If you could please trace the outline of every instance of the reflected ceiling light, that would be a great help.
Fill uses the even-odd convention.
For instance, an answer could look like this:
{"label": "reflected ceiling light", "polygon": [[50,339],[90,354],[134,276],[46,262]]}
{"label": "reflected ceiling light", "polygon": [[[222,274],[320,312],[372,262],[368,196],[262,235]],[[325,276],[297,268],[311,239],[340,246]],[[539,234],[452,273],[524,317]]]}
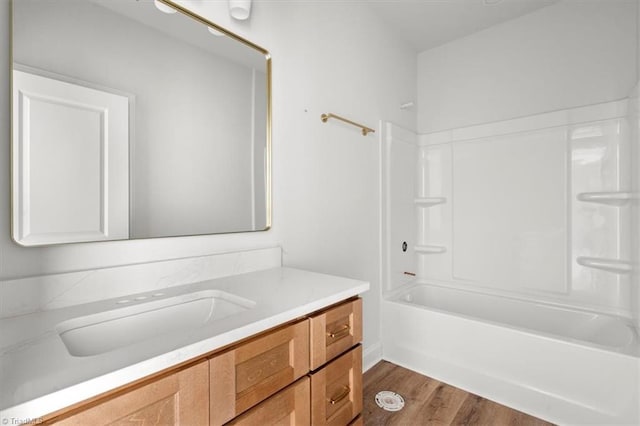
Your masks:
{"label": "reflected ceiling light", "polygon": [[209,32],[215,36],[220,37],[225,35],[220,31],[212,27],[208,26],[207,28]]}
{"label": "reflected ceiling light", "polygon": [[154,4],[157,9],[164,13],[171,14],[176,13],[175,9],[163,3],[158,0],[154,0]]}
{"label": "reflected ceiling light", "polygon": [[251,11],[251,0],[229,0],[229,12],[232,17],[237,20],[245,20],[249,18]]}
{"label": "reflected ceiling light", "polygon": [[400,105],[400,109],[403,110],[409,110],[413,108],[414,107],[414,103],[413,101],[409,101]]}
{"label": "reflected ceiling light", "polygon": [[604,134],[603,127],[596,125],[594,126],[586,126],[577,128],[571,131],[571,140],[576,140],[580,139],[589,138],[602,137]]}

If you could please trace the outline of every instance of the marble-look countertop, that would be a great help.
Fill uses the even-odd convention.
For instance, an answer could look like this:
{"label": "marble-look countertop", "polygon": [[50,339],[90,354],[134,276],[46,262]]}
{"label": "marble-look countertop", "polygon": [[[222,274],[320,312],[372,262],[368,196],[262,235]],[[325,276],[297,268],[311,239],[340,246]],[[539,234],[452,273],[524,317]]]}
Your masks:
{"label": "marble-look countertop", "polygon": [[[43,416],[68,406],[200,356],[237,341],[369,290],[369,283],[350,279],[288,268],[275,268],[164,289],[162,298],[206,290],[220,290],[255,302],[255,306],[243,312],[217,320],[210,324],[185,332],[168,333],[130,345],[92,356],[71,356],[56,330],[57,324],[70,319],[121,308],[117,303],[123,297],[29,314],[0,320],[0,424],[35,422]],[[150,295],[139,293],[126,299]],[[133,303],[144,303],[148,300]]]}

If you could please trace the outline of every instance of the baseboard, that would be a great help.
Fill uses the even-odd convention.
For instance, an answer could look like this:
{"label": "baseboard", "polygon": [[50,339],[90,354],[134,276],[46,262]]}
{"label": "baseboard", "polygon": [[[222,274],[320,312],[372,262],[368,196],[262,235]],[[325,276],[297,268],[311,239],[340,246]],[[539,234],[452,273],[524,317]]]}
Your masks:
{"label": "baseboard", "polygon": [[363,355],[363,372],[365,372],[371,368],[376,364],[382,360],[382,347],[381,342],[377,342],[364,350]]}

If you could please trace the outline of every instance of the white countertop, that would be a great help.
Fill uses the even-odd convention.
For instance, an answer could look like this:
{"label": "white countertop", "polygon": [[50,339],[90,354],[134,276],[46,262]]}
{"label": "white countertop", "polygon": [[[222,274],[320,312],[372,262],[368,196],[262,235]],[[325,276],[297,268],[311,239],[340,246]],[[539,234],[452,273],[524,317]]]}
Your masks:
{"label": "white countertop", "polygon": [[237,341],[369,290],[369,283],[333,276],[288,268],[276,268],[164,289],[162,298],[204,290],[219,290],[257,302],[255,306],[241,313],[217,320],[212,324],[194,329],[190,333],[178,332],[166,334],[98,355],[79,357],[70,355],[56,330],[56,325],[65,320],[119,308],[116,302],[124,298],[113,299],[30,314],[0,320],[0,424],[16,424],[38,418],[55,411],[210,352]]}

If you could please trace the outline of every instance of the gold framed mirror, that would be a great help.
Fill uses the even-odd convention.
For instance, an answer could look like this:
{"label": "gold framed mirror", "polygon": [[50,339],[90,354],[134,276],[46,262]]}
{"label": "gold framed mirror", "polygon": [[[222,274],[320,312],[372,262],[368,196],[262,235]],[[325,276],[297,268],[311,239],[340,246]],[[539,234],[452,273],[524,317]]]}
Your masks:
{"label": "gold framed mirror", "polygon": [[14,0],[12,6],[12,224],[14,241],[27,246],[96,241],[260,231],[271,227],[271,59],[268,51],[168,0]]}

